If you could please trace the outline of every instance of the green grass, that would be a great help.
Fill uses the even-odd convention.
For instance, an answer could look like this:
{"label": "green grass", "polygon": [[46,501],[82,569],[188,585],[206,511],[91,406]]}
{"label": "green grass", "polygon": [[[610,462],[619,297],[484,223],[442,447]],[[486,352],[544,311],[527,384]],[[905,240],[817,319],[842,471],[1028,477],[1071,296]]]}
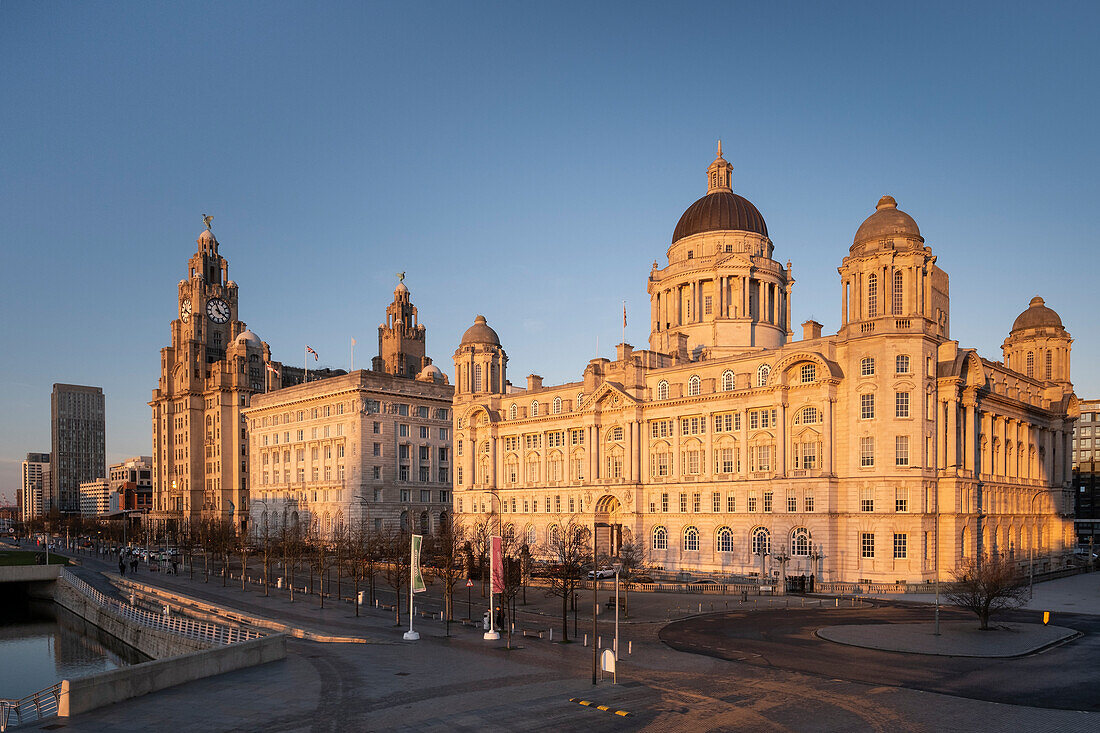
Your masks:
{"label": "green grass", "polygon": [[[34,551],[10,550],[0,550],[0,566],[10,566],[33,565],[37,564],[35,557],[37,553]],[[67,559],[59,555],[51,553],[49,559],[51,565],[56,564],[68,565],[69,563]]]}

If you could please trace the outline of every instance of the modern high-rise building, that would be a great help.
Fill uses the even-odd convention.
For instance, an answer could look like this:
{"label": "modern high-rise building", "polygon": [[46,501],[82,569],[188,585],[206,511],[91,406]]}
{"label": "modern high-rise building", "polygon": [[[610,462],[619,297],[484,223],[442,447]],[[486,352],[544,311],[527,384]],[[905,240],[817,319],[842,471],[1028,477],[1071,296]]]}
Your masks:
{"label": "modern high-rise building", "polygon": [[50,453],[28,453],[22,464],[22,481],[19,504],[21,511],[21,519],[25,521],[40,516],[48,511],[48,499],[50,492]]}
{"label": "modern high-rise building", "polygon": [[109,481],[105,478],[99,478],[91,481],[82,482],[79,487],[80,499],[80,513],[85,516],[95,516],[107,513],[117,508],[117,502],[113,508]]}
{"label": "modern high-rise building", "polygon": [[451,510],[451,472],[453,464],[450,414],[453,391],[445,376],[425,355],[425,330],[410,299],[408,288],[399,282],[385,323],[379,326],[379,355],[372,361],[372,370],[359,370],[254,396],[243,414],[248,424],[253,531],[259,536],[291,526],[309,527],[325,536],[361,521],[378,530],[403,528],[429,534],[447,521]]}
{"label": "modern high-rise building", "polygon": [[151,397],[154,509],[149,518],[154,521],[191,520],[202,517],[230,520],[243,530],[248,516],[249,467],[248,442],[241,412],[254,394],[278,388],[278,364],[270,361],[270,348],[238,318],[238,285],[228,276],[228,262],[219,252],[219,245],[208,224],[197,240],[197,249],[187,263],[187,276],[179,281],[177,291],[177,317],[171,323],[171,344],[161,350],[160,380]]}
{"label": "modern high-rise building", "polygon": [[1080,407],[1080,416],[1074,430],[1072,463],[1073,469],[1073,487],[1075,499],[1075,524],[1078,544],[1100,548],[1100,400],[1082,400]]}
{"label": "modern high-rise building", "polygon": [[98,387],[63,384],[54,384],[51,399],[51,474],[50,509],[56,508],[63,513],[78,513],[80,509],[80,483],[106,476],[105,447],[105,412],[103,390]]}
{"label": "modern high-rise building", "polygon": [[526,389],[511,387],[506,376],[507,355],[496,332],[479,315],[455,351],[455,518],[494,525],[540,552],[569,521],[596,528],[598,548],[614,555],[627,540],[644,548],[648,562],[663,569],[764,576],[795,574],[828,581],[925,582],[944,577],[964,559],[995,552],[1023,563],[1034,547],[1038,571],[1062,564],[1073,537],[1069,441],[1079,406],[1070,381],[1070,337],[1056,313],[1036,297],[1014,321],[999,361],[986,359],[950,338],[949,280],[913,219],[886,195],[857,229],[847,253],[838,252],[840,330],[828,336],[815,321],[804,322],[800,341],[791,329],[792,267],[777,260],[764,218],[751,202],[731,190],[731,167],[720,153],[707,170],[707,193],[688,207],[675,227],[664,267],[654,262],[646,284],[651,304],[649,351],[619,343],[614,359],[591,359],[577,381],[545,386],[540,376],[528,375]]}

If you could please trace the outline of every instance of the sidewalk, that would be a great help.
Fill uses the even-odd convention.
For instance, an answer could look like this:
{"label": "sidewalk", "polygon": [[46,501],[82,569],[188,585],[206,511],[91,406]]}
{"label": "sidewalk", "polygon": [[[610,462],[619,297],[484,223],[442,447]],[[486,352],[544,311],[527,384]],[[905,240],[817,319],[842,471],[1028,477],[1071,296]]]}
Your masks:
{"label": "sidewalk", "polygon": [[832,626],[819,629],[815,635],[826,640],[852,646],[888,651],[947,656],[998,658],[1021,656],[1079,635],[1074,629],[1038,624],[990,622],[990,630],[980,631],[974,621],[940,623],[940,636],[934,634],[934,625],[930,623],[910,624],[860,624]]}
{"label": "sidewalk", "polygon": [[[1034,584],[1034,598],[1022,607],[1029,610],[1100,615],[1100,572],[1091,572]],[[931,604],[935,603],[935,596],[931,594],[880,594],[867,597],[893,601]],[[941,594],[941,604],[946,604]]]}

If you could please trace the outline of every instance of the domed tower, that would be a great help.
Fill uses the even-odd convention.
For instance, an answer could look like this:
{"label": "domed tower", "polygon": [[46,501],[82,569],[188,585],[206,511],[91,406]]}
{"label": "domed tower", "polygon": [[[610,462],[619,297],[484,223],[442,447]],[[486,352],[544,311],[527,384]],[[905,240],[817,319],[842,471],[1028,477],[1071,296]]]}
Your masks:
{"label": "domed tower", "polygon": [[454,356],[456,382],[454,395],[504,394],[506,387],[506,370],[507,356],[501,345],[497,333],[489,326],[483,315],[478,315],[471,327],[467,329]]}
{"label": "domed tower", "polygon": [[1039,380],[1059,383],[1071,390],[1070,359],[1072,338],[1063,326],[1061,319],[1055,311],[1046,306],[1043,297],[1036,296],[1030,300],[1028,308],[1015,319],[1010,334],[1002,345],[1005,365],[1019,373]]}
{"label": "domed tower", "polygon": [[378,327],[378,354],[372,361],[372,370],[408,378],[415,378],[431,361],[426,355],[426,328],[418,323],[417,308],[411,304],[409,289],[403,283],[405,273],[399,273],[399,281],[393,293],[394,300],[387,308],[387,321]]}
{"label": "domed tower", "polygon": [[720,141],[717,156],[707,169],[707,194],[689,206],[680,218],[667,251],[668,265],[662,270],[655,261],[647,286],[651,301],[650,349],[667,353],[688,352],[689,358],[700,358],[704,352],[715,355],[743,350],[747,347],[775,348],[784,345],[791,334],[789,303],[793,281],[789,262],[786,268],[772,258],[773,248],[763,216],[751,202],[732,191],[732,166],[723,158]]}
{"label": "domed tower", "polygon": [[858,227],[850,252],[839,268],[843,292],[840,337],[849,339],[895,332],[919,332],[942,339],[949,339],[949,283],[947,274],[935,265],[936,258],[927,246],[914,219],[899,208],[894,198],[887,195],[880,199],[874,212]]}

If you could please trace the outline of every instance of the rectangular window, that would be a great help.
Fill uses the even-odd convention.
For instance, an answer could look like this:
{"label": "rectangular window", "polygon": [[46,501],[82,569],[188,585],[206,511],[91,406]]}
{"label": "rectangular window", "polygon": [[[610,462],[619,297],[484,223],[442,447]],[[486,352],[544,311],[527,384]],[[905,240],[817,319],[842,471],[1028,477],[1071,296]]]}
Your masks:
{"label": "rectangular window", "polygon": [[687,512],[687,493],[679,493],[679,510],[682,514]]}
{"label": "rectangular window", "polygon": [[423,419],[428,419],[430,415],[430,408],[426,406],[416,406],[416,416]]}
{"label": "rectangular window", "polygon": [[895,448],[896,457],[895,461],[897,466],[909,466],[909,436],[896,436],[896,450]]}
{"label": "rectangular window", "polygon": [[373,466],[373,479],[381,479],[381,466]]}
{"label": "rectangular window", "polygon": [[421,439],[430,439],[430,428],[426,426],[420,426],[419,434]]}
{"label": "rectangular window", "polygon": [[438,468],[438,481],[441,483],[447,483],[449,480],[449,468],[445,466]]}
{"label": "rectangular window", "polygon": [[456,468],[456,485],[463,485],[463,468],[460,466]]}
{"label": "rectangular window", "polygon": [[896,418],[906,418],[910,417],[910,392],[895,392],[895,398]]}
{"label": "rectangular window", "polygon": [[704,434],[706,431],[706,421],[704,417],[698,416],[681,418],[681,435],[693,435]]}
{"label": "rectangular window", "polygon": [[814,512],[814,497],[813,492],[807,491],[804,497],[804,512]]}
{"label": "rectangular window", "polygon": [[903,533],[894,533],[893,538],[893,555],[894,559],[907,559],[907,535]]}
{"label": "rectangular window", "polygon": [[400,502],[406,503],[410,501],[411,494],[410,490],[406,489],[400,489]]}
{"label": "rectangular window", "polygon": [[423,483],[430,482],[430,466],[419,466],[419,481]]}
{"label": "rectangular window", "polygon": [[896,512],[909,512],[909,492],[908,488],[896,488],[895,495],[895,508]]}
{"label": "rectangular window", "polygon": [[870,467],[874,466],[874,437],[860,437],[860,458],[862,467]]}
{"label": "rectangular window", "polygon": [[585,433],[584,429],[570,429],[570,440],[572,446],[579,446],[584,445],[584,441]]}
{"label": "rectangular window", "polygon": [[398,433],[399,437],[408,437],[409,433],[409,426],[406,424],[398,424]]}
{"label": "rectangular window", "polygon": [[861,394],[860,397],[861,410],[860,415],[861,419],[874,419],[875,415],[875,409],[874,394]]}
{"label": "rectangular window", "polygon": [[559,431],[557,432],[551,432],[546,434],[547,442],[547,446],[552,448],[555,447],[563,447],[565,443],[565,437],[564,432]]}
{"label": "rectangular window", "polygon": [[755,492],[750,492],[748,496],[747,503],[747,512],[753,512],[757,511],[757,498]]}
{"label": "rectangular window", "polygon": [[860,512],[874,512],[874,488],[862,488],[860,498]]}
{"label": "rectangular window", "polygon": [[732,513],[736,512],[736,495],[732,492],[727,495],[727,512]]}
{"label": "rectangular window", "polygon": [[896,374],[910,374],[910,360],[908,355],[898,355],[896,358]]}
{"label": "rectangular window", "polygon": [[875,537],[874,533],[861,533],[860,537],[861,553],[861,557],[866,558],[875,558],[875,550],[874,546],[875,542]]}
{"label": "rectangular window", "polygon": [[708,295],[704,297],[704,311],[705,315],[712,315],[712,296]]}
{"label": "rectangular window", "polygon": [[721,510],[721,496],[719,492],[712,492],[712,506],[711,511],[714,513],[719,513]]}
{"label": "rectangular window", "polygon": [[769,491],[765,491],[763,494],[763,512],[771,512],[773,509],[773,492]]}
{"label": "rectangular window", "polygon": [[661,511],[667,513],[669,510],[669,493],[661,493]]}
{"label": "rectangular window", "polygon": [[398,479],[401,481],[409,481],[409,477],[410,469],[408,465],[403,464],[399,466],[399,470]]}
{"label": "rectangular window", "polygon": [[787,500],[787,512],[797,512],[797,497],[792,493],[788,493]]}
{"label": "rectangular window", "polygon": [[714,415],[714,432],[733,432],[735,429],[735,418],[739,416],[734,413],[727,413],[723,414]]}
{"label": "rectangular window", "polygon": [[407,417],[409,414],[409,406],[406,404],[395,404],[395,412],[400,416]]}
{"label": "rectangular window", "polygon": [[875,374],[875,361],[873,357],[866,357],[861,360],[860,371],[861,376],[871,376]]}
{"label": "rectangular window", "polygon": [[699,513],[701,510],[701,494],[697,492],[692,494],[692,511],[695,513]]}

